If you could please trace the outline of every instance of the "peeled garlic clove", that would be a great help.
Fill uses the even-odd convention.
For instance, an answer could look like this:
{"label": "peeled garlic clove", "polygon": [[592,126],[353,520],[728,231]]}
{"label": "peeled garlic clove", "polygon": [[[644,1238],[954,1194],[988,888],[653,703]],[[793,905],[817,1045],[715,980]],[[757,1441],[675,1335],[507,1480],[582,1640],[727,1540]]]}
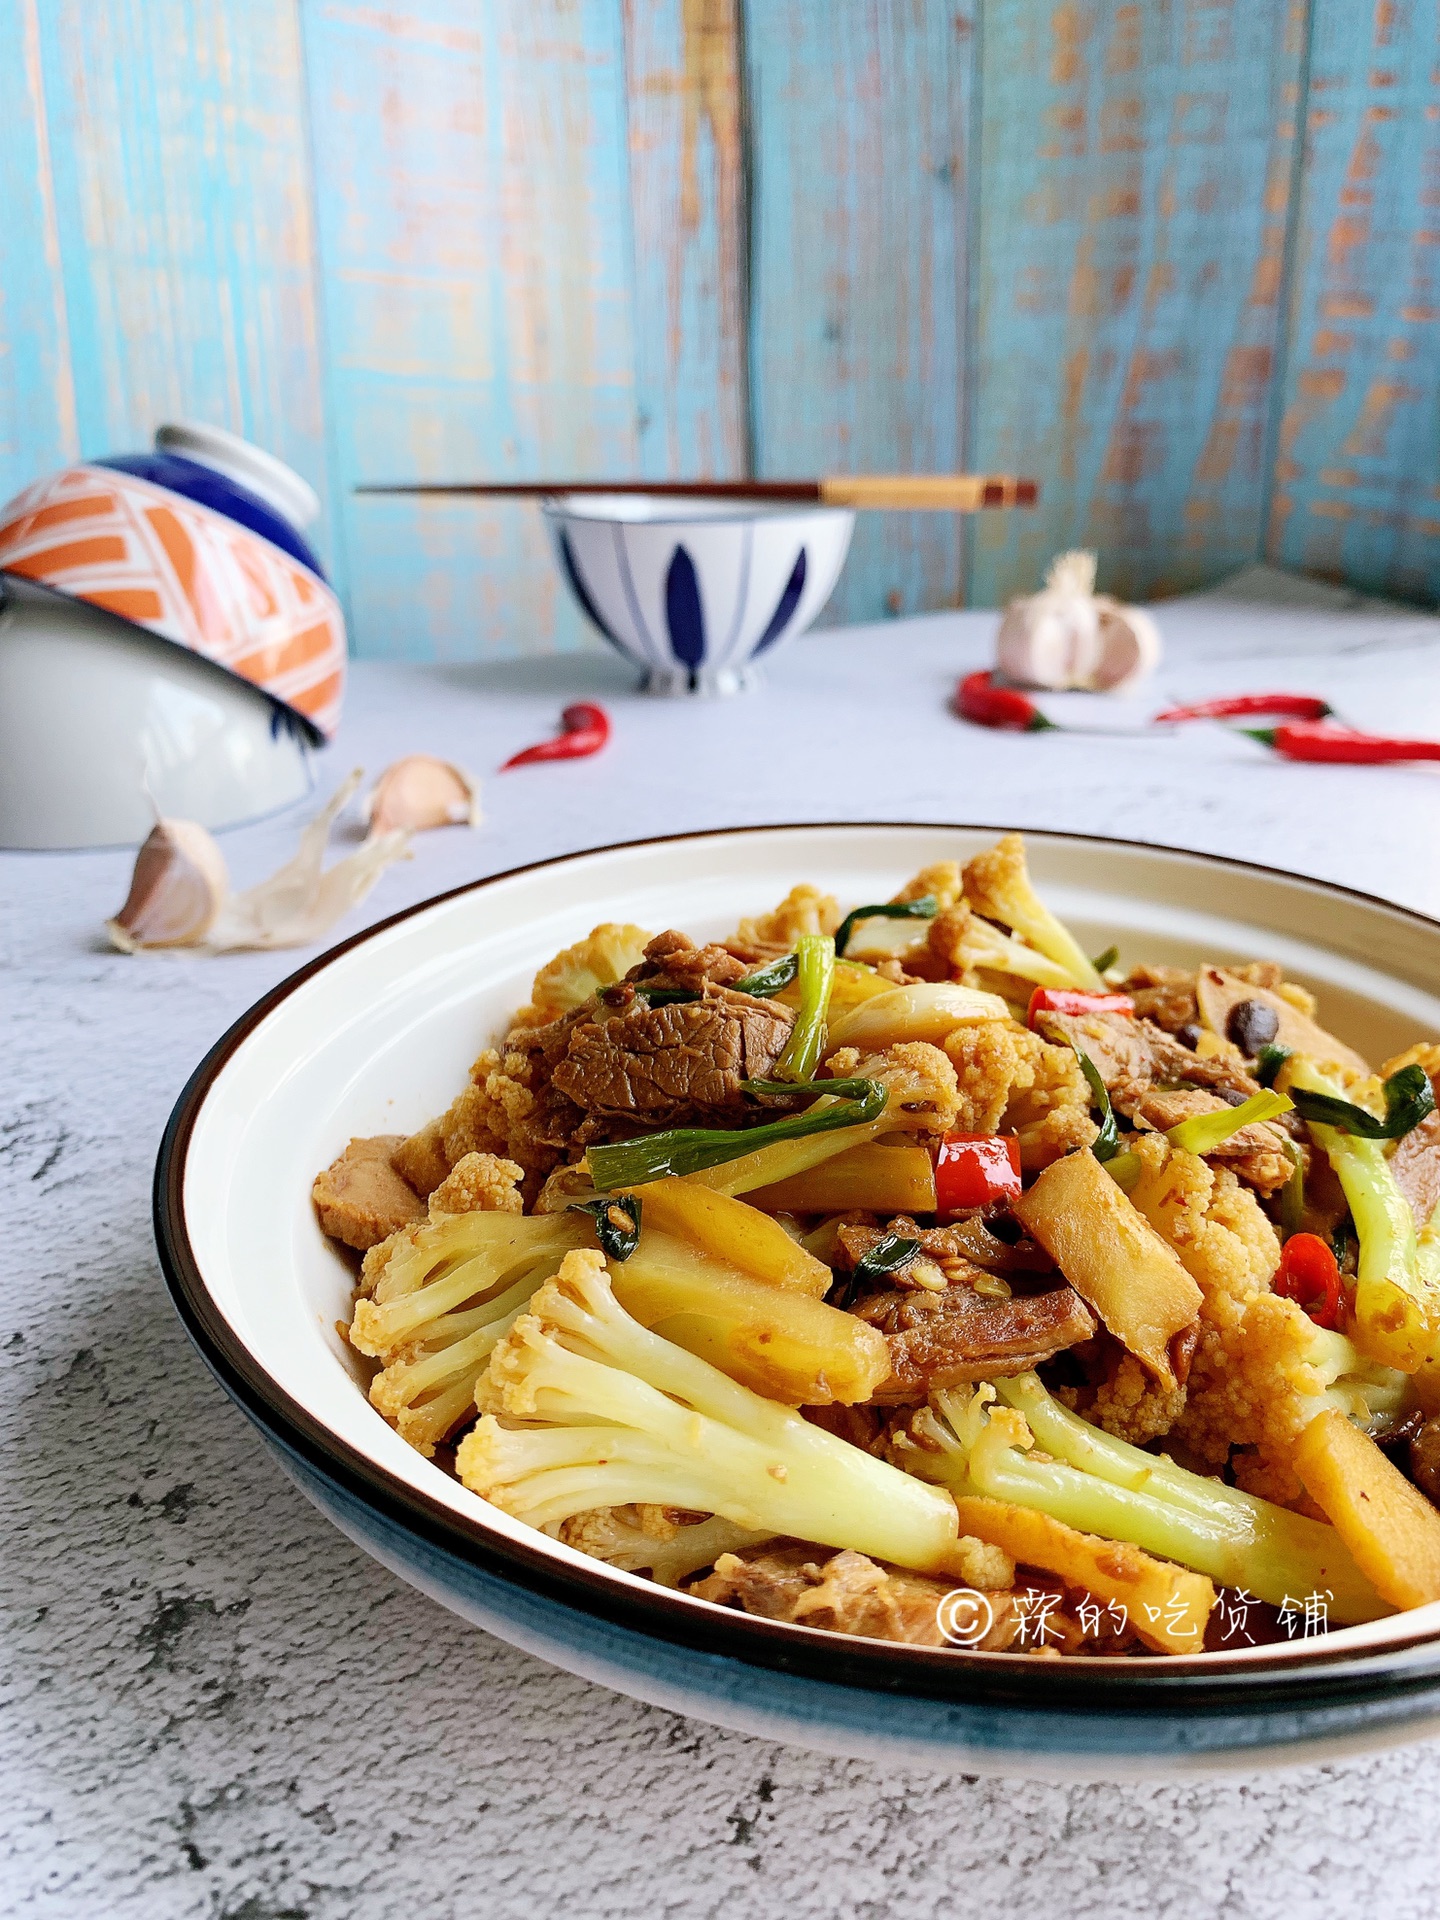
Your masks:
{"label": "peeled garlic clove", "polygon": [[1097,690],[1125,691],[1154,669],[1161,656],[1161,641],[1159,631],[1153,619],[1140,608],[1122,606],[1102,595],[1097,602],[1099,617],[1099,658],[1092,683]]}
{"label": "peeled garlic clove", "polygon": [[478,785],[461,769],[432,755],[414,754],[392,763],[378,778],[367,799],[365,813],[372,836],[394,831],[419,831],[451,824],[479,825],[480,814]]}
{"label": "peeled garlic clove", "polygon": [[148,948],[181,947],[201,944],[219,916],[229,891],[228,872],[218,845],[206,829],[192,821],[160,819],[143,844],[135,861],[129,893],[119,913],[106,923],[113,944],[122,951],[133,952]]}

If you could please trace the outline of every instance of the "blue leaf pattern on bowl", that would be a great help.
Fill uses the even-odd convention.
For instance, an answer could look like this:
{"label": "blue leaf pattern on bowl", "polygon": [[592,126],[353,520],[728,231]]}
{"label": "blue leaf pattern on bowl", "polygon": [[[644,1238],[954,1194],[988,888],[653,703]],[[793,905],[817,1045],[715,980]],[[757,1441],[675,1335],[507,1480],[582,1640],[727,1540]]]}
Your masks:
{"label": "blue leaf pattern on bowl", "polygon": [[677,660],[692,668],[698,668],[704,660],[706,652],[705,624],[696,569],[688,551],[683,544],[676,547],[666,575],[666,614],[672,651]]}
{"label": "blue leaf pattern on bowl", "polygon": [[807,570],[806,550],[802,545],[789,579],[781,594],[771,618],[754,649],[754,656],[758,656],[780,638],[794,613],[804,588]]}

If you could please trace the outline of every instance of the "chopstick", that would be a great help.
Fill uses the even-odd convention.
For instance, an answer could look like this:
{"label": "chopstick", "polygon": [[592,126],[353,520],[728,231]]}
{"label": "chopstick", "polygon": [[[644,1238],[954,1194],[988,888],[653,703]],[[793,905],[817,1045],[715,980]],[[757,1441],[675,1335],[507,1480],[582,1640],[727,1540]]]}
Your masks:
{"label": "chopstick", "polygon": [[1040,491],[1036,480],[1008,475],[937,474],[933,475],[841,475],[802,480],[677,481],[609,480],[444,483],[365,484],[354,487],[357,494],[523,497],[545,495],[641,494],[677,498],[710,498],[763,503],[817,504],[866,510],[967,512],[999,508],[1036,506]]}

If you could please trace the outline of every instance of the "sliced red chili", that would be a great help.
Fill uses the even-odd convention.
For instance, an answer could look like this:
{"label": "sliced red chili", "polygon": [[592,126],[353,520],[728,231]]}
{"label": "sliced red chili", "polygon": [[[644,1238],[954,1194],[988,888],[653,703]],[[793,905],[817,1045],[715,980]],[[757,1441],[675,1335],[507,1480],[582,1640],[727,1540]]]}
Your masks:
{"label": "sliced red chili", "polygon": [[1440,759],[1440,741],[1386,736],[1317,722],[1296,721],[1267,729],[1244,729],[1250,736],[1292,760],[1322,763],[1363,764],[1383,764]]}
{"label": "sliced red chili", "polygon": [[1221,697],[1177,705],[1154,715],[1153,724],[1177,723],[1197,719],[1270,715],[1301,721],[1317,721],[1325,719],[1333,711],[1328,703],[1315,696],[1291,693],[1264,693]]}
{"label": "sliced red chili", "polygon": [[1031,699],[1018,689],[997,685],[992,672],[983,670],[968,674],[959,682],[954,699],[954,711],[962,718],[974,724],[993,729],[1017,731],[1053,730],[1055,724],[1046,719]]}
{"label": "sliced red chili", "polygon": [[1033,1029],[1037,1014],[1046,1012],[1069,1016],[1090,1014],[1113,1013],[1133,1018],[1135,1010],[1133,998],[1127,994],[1037,987],[1031,995],[1027,1017],[1028,1024]]}
{"label": "sliced red chili", "polygon": [[1019,1196],[1022,1186],[1019,1141],[1012,1135],[975,1135],[958,1133],[947,1136],[937,1149],[935,1166],[937,1210],[941,1215],[980,1208]]}
{"label": "sliced red chili", "polygon": [[561,732],[556,736],[517,753],[502,764],[501,770],[539,762],[586,757],[600,751],[608,742],[611,732],[610,721],[603,708],[593,703],[583,702],[566,707],[561,716]]}
{"label": "sliced red chili", "polygon": [[1324,1239],[1312,1233],[1302,1232],[1293,1235],[1285,1241],[1278,1270],[1272,1283],[1272,1290],[1282,1297],[1295,1301],[1318,1326],[1333,1330],[1338,1326],[1343,1298],[1342,1282],[1334,1250]]}

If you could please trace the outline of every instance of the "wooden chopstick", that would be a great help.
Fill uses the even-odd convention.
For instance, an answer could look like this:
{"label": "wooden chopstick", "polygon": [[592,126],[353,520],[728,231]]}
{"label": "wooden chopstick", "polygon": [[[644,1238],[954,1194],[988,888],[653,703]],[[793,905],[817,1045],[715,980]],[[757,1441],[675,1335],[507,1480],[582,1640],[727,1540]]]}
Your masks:
{"label": "wooden chopstick", "polygon": [[838,475],[809,480],[651,481],[556,481],[376,484],[355,486],[355,493],[379,495],[435,495],[521,497],[552,495],[640,494],[679,498],[711,498],[762,503],[818,504],[867,510],[968,512],[987,509],[1036,506],[1040,492],[1036,480],[1008,475],[937,474],[933,475]]}

